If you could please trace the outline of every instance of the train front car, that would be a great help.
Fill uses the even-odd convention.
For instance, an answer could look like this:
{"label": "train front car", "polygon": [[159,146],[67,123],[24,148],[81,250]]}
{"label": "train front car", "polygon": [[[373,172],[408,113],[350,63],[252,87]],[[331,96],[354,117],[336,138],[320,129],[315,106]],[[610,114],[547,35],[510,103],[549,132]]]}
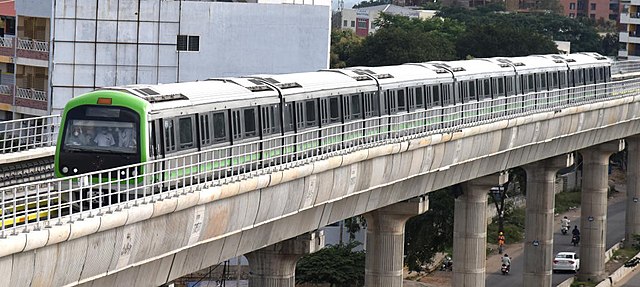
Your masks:
{"label": "train front car", "polygon": [[139,163],[145,161],[147,156],[146,139],[146,111],[148,103],[140,98],[125,92],[113,90],[99,90],[72,99],[65,107],[59,133],[55,158],[55,174],[58,178],[78,175],[123,166]]}

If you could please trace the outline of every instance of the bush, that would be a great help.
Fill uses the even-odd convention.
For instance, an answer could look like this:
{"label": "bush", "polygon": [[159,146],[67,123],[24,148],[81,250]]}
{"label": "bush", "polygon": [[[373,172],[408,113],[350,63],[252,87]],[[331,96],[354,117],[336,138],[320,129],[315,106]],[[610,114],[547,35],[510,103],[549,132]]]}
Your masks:
{"label": "bush", "polygon": [[556,194],[555,203],[555,213],[562,213],[570,210],[579,206],[581,201],[581,192],[573,191],[563,192]]}
{"label": "bush", "polygon": [[[504,231],[507,244],[511,244],[521,242],[524,238],[525,210],[524,208],[510,208],[505,212],[504,219]],[[498,228],[498,220],[494,219],[491,224],[488,225],[487,233],[488,235],[487,241],[490,243],[497,244]]]}

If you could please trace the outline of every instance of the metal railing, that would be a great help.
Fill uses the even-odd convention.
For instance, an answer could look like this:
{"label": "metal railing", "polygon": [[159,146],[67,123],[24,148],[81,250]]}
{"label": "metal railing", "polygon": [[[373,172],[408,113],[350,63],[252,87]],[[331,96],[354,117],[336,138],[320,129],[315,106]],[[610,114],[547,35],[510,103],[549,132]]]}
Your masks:
{"label": "metal railing", "polygon": [[56,224],[69,223],[91,216],[98,216],[115,210],[183,194],[217,185],[221,185],[306,164],[333,156],[345,154],[377,146],[401,142],[434,134],[456,131],[464,128],[492,122],[601,101],[640,95],[640,78],[615,82],[473,102],[455,106],[439,107],[403,114],[354,121],[251,142],[216,148],[179,156],[58,179],[14,186],[0,189],[0,237],[38,229]]}
{"label": "metal railing", "polygon": [[30,88],[23,88],[17,87],[16,90],[16,97],[21,98],[39,101],[47,101],[47,93],[44,91],[37,90]]}
{"label": "metal railing", "polygon": [[49,52],[49,43],[47,42],[34,40],[26,39],[18,39],[17,49],[18,48],[19,49],[36,51],[41,52]]}
{"label": "metal railing", "polygon": [[13,87],[9,85],[0,85],[0,94],[8,95],[12,95],[13,93]]}
{"label": "metal railing", "polygon": [[14,37],[0,37],[0,47],[9,47],[9,48],[13,47]]}
{"label": "metal railing", "polygon": [[4,154],[38,148],[44,147],[55,146],[60,119],[59,115],[47,116],[23,119],[0,122],[0,154]]}
{"label": "metal railing", "polygon": [[640,72],[640,60],[629,60],[627,61],[619,61],[613,62],[611,69],[611,71],[612,75],[629,73]]}

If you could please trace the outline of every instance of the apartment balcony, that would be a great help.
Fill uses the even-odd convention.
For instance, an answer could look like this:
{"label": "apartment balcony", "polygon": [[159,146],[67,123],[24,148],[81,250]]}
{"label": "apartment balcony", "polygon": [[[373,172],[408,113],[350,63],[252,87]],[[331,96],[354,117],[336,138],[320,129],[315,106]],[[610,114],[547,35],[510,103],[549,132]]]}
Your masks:
{"label": "apartment balcony", "polygon": [[18,106],[36,109],[43,110],[47,111],[47,103],[48,97],[47,92],[34,89],[30,88],[25,88],[17,87],[16,90],[15,101],[16,99],[16,106]]}
{"label": "apartment balcony", "polygon": [[13,105],[13,86],[7,85],[0,85],[0,103],[10,104]]}
{"label": "apartment balcony", "polygon": [[49,57],[49,42],[40,41],[36,40],[24,39],[17,39],[16,57],[47,61],[48,61]]}
{"label": "apartment balcony", "polygon": [[4,56],[13,57],[14,55],[14,37],[0,37],[0,56]]}
{"label": "apartment balcony", "polygon": [[628,43],[629,41],[629,33],[625,31],[624,32],[620,32],[619,35],[619,42],[624,43]]}
{"label": "apartment balcony", "polygon": [[620,14],[620,23],[623,24],[639,24],[640,26],[640,12],[636,12],[632,13],[628,13]]}

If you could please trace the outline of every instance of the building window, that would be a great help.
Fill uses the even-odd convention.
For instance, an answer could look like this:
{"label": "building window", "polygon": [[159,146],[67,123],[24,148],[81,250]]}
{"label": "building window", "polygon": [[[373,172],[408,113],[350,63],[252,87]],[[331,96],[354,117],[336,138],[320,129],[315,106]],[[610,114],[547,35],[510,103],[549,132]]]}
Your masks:
{"label": "building window", "polygon": [[596,3],[590,3],[590,9],[592,10],[596,10]]}
{"label": "building window", "polygon": [[574,13],[570,13],[569,16],[571,18],[575,18],[575,14]]}
{"label": "building window", "polygon": [[351,27],[355,27],[355,21],[351,21]]}
{"label": "building window", "polygon": [[590,14],[590,18],[593,19],[597,18],[596,17],[596,15],[594,14]]}
{"label": "building window", "polygon": [[348,21],[347,20],[343,20],[343,26],[346,27],[348,26]]}
{"label": "building window", "polygon": [[571,10],[575,10],[576,6],[576,4],[574,3],[570,3],[569,6],[570,11]]}
{"label": "building window", "polygon": [[362,19],[358,19],[357,22],[358,20],[358,28],[362,29],[366,29],[368,25],[367,24],[366,20]]}
{"label": "building window", "polygon": [[199,51],[199,36],[183,35],[177,35],[177,51]]}

